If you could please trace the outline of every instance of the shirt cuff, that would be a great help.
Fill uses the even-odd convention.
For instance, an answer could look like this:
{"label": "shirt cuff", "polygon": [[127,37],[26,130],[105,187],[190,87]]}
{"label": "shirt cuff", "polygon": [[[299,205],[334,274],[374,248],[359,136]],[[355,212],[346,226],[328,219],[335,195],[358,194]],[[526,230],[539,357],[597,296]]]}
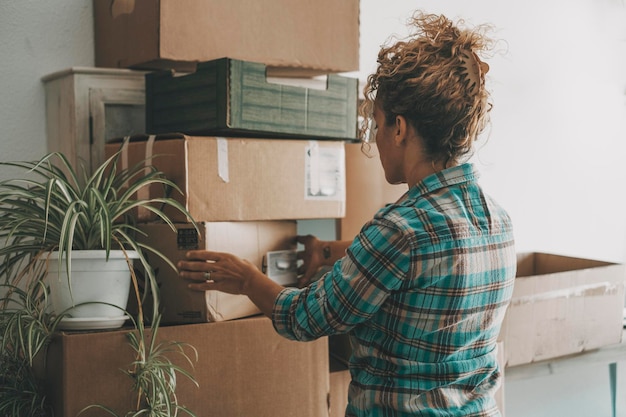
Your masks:
{"label": "shirt cuff", "polygon": [[275,299],[272,314],[272,322],[275,329],[279,334],[290,339],[293,338],[291,327],[291,322],[292,320],[290,312],[293,299],[300,290],[295,288],[284,288]]}

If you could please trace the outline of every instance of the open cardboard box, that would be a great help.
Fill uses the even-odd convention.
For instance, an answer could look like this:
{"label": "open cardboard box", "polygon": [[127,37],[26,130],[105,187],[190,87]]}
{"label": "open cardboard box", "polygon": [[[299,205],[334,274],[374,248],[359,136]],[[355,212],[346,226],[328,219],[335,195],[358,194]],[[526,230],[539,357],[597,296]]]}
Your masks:
{"label": "open cardboard box", "polygon": [[305,74],[349,72],[359,70],[359,0],[318,0],[314,2],[295,2],[291,0],[271,0],[259,1],[237,0],[222,1],[200,0],[171,0],[149,1],[127,0],[93,0],[96,66],[147,69],[173,69],[194,70],[195,63],[226,57],[264,63],[278,69]]}
{"label": "open cardboard box", "polygon": [[[122,160],[130,167],[152,156],[151,164],[161,171],[181,189],[185,195],[173,194],[188,210],[194,219],[207,222],[226,221],[289,220],[335,218],[345,216],[345,164],[344,141],[316,141],[300,140],[202,137],[173,134],[174,135],[136,136],[123,150]],[[120,150],[120,142],[110,142],[105,147],[107,157]],[[164,209],[173,221],[188,222],[178,211]],[[158,197],[163,195],[163,188],[152,187],[144,197]],[[154,220],[148,211],[137,213],[140,221]]]}
{"label": "open cardboard box", "polygon": [[518,253],[517,276],[512,300],[505,317],[499,340],[504,342],[507,366],[519,365],[577,353],[621,342],[623,327],[624,291],[626,275],[626,267],[621,264],[543,253]]}
{"label": "open cardboard box", "polygon": [[[170,359],[192,373],[199,387],[180,374],[177,379],[177,393],[179,404],[185,406],[199,416],[239,417],[244,416],[266,417],[283,416],[314,417],[328,416],[329,370],[327,339],[322,338],[312,342],[297,342],[288,340],[278,335],[273,328],[270,320],[263,316],[225,322],[183,325],[179,326],[162,326],[158,331],[158,340],[189,343],[198,350],[198,361],[193,369],[180,357],[171,354]],[[57,417],[76,417],[84,407],[94,404],[107,405],[122,416],[134,406],[135,394],[132,388],[132,379],[122,372],[131,367],[135,357],[127,338],[128,329],[113,331],[60,333],[53,340],[48,353],[46,376],[48,394]],[[93,410],[83,413],[81,417],[103,416],[102,410]]]}

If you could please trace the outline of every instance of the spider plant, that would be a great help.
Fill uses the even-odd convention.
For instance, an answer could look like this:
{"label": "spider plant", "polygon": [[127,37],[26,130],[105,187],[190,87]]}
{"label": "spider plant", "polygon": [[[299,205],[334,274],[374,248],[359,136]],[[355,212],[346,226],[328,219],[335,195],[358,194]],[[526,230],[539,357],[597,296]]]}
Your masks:
{"label": "spider plant", "polygon": [[[196,417],[192,411],[179,404],[176,393],[177,383],[177,373],[185,376],[197,386],[194,376],[182,367],[175,364],[170,360],[170,356],[175,353],[179,354],[192,368],[198,359],[197,350],[190,344],[173,341],[162,341],[157,343],[157,335],[161,317],[157,310],[153,309],[151,332],[146,332],[143,316],[141,301],[137,299],[139,311],[137,322],[132,318],[136,331],[128,333],[129,343],[135,353],[135,359],[130,370],[124,371],[127,375],[133,379],[133,388],[136,393],[136,401],[135,408],[127,412],[123,417],[176,417],[181,410],[192,417]],[[81,413],[90,409],[100,409],[115,417],[120,417],[114,410],[104,405],[97,404],[86,407]],[[132,280],[135,289],[134,294],[139,297],[137,276],[133,273]],[[193,354],[193,361],[185,349],[190,349]]]}
{"label": "spider plant", "polygon": [[3,371],[0,377],[0,415],[16,417],[42,417],[51,415],[51,408],[47,401],[43,384],[43,370],[45,366],[46,351],[56,327],[62,316],[53,317],[45,312],[48,301],[47,288],[42,281],[33,282],[30,288],[23,289],[8,285],[0,285],[0,291],[4,294],[0,300],[0,367]]}
{"label": "spider plant", "polygon": [[[180,211],[195,224],[188,212],[170,193],[180,191],[176,185],[152,166],[146,167],[145,160],[130,168],[123,168],[121,163],[122,148],[110,157],[90,175],[84,168],[74,168],[63,154],[58,152],[49,153],[38,161],[22,162],[0,162],[0,167],[21,170],[24,176],[0,182],[0,242],[7,242],[0,250],[0,280],[18,286],[21,280],[37,281],[38,277],[32,277],[33,264],[53,251],[58,251],[58,263],[66,265],[68,281],[71,273],[72,250],[104,250],[107,260],[112,250],[135,251],[146,275],[146,295],[152,292],[152,298],[158,299],[158,286],[153,272],[144,253],[151,252],[165,260],[171,267],[176,268],[169,259],[148,245],[134,239],[139,232],[134,222],[134,213],[139,209],[148,210],[175,230],[171,220],[163,210],[168,207]],[[139,198],[142,191],[153,186],[161,186],[166,190],[165,197],[153,198]]]}

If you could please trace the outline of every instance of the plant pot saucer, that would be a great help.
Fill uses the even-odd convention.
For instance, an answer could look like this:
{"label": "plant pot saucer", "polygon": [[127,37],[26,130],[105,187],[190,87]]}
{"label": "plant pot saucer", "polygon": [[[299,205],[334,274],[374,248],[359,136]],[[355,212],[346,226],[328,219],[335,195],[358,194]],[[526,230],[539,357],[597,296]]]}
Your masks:
{"label": "plant pot saucer", "polygon": [[76,318],[68,317],[61,319],[58,325],[58,329],[63,330],[90,330],[111,329],[120,328],[129,317],[127,314],[119,317],[96,317]]}

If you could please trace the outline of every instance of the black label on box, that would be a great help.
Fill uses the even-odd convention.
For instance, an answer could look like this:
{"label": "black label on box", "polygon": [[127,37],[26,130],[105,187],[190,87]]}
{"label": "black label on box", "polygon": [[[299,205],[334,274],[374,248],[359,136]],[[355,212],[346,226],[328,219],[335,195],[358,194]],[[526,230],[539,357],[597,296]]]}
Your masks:
{"label": "black label on box", "polygon": [[178,229],[177,238],[177,244],[178,250],[194,250],[199,248],[199,242],[198,233],[195,228],[185,228],[181,229]]}

